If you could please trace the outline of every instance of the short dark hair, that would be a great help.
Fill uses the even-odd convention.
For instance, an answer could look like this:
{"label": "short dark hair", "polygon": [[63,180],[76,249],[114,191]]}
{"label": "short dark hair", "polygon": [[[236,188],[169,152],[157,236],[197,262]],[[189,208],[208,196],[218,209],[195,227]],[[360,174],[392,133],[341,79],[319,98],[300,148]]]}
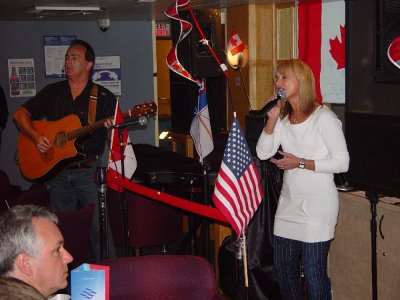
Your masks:
{"label": "short dark hair", "polygon": [[57,216],[45,208],[33,205],[24,205],[22,206],[15,206],[4,212],[0,218],[0,276],[7,276],[7,273],[12,271],[14,267],[14,263],[17,256],[22,253],[26,253],[31,256],[35,257],[40,254],[42,241],[37,236],[36,231],[32,222],[34,218],[43,218],[57,224],[58,220]]}
{"label": "short dark hair", "polygon": [[85,58],[87,61],[95,63],[95,54],[93,49],[90,44],[85,41],[77,39],[71,42],[69,47],[76,46],[81,46],[85,48],[86,49]]}

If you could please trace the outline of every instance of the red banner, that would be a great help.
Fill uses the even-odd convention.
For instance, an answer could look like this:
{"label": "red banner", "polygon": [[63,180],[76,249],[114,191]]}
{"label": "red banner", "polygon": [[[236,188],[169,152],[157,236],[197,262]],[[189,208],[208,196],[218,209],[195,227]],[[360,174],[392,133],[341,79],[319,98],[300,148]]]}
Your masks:
{"label": "red banner", "polygon": [[150,198],[157,201],[179,208],[184,210],[190,212],[210,218],[220,222],[229,223],[225,217],[218,209],[204,205],[188,200],[183,199],[173,195],[169,194],[140,185],[132,182],[128,179],[123,180],[121,179],[114,179],[109,182],[123,187],[128,190]]}

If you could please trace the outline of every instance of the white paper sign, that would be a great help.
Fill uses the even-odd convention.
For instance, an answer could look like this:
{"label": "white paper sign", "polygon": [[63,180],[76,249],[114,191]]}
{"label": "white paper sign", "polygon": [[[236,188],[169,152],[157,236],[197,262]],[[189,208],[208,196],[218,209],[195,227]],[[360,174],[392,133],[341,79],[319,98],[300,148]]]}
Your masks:
{"label": "white paper sign", "polygon": [[92,81],[106,88],[112,92],[116,96],[121,96],[121,78],[120,57],[118,56],[103,56],[99,57],[96,57],[94,66],[92,74]]}
{"label": "white paper sign", "polygon": [[35,71],[34,68],[34,59],[8,59],[8,75],[9,81],[10,97],[31,97],[36,95]]}

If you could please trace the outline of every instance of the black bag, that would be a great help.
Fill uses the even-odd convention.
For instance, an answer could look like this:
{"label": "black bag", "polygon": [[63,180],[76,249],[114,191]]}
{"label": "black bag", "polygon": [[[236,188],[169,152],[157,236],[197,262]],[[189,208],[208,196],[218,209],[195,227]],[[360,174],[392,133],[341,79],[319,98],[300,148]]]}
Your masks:
{"label": "black bag", "polygon": [[249,287],[246,289],[244,285],[244,279],[243,262],[235,247],[235,242],[236,238],[232,235],[225,238],[219,250],[218,260],[220,279],[220,287],[226,295],[233,299],[276,300],[281,299],[277,280],[276,271],[273,261],[273,221],[276,210],[282,183],[282,172],[273,164],[268,161],[261,161],[256,158],[256,163],[259,169],[264,194],[264,198],[253,218],[249,224],[246,237],[247,241],[247,255]]}

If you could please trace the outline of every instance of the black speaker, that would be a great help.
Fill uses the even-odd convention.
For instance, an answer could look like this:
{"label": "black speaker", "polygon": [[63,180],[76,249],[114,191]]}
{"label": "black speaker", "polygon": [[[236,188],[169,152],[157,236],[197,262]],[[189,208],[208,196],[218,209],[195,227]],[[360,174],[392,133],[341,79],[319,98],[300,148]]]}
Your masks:
{"label": "black speaker", "polygon": [[[194,114],[194,110],[197,104],[198,93],[199,89],[198,85],[170,71],[171,77],[170,91],[171,95],[171,126],[173,132],[188,134],[190,131],[190,127]],[[212,133],[226,131],[226,113],[225,80],[223,77],[216,77],[212,78],[206,78],[206,91]]]}
{"label": "black speaker", "polygon": [[256,157],[256,146],[257,142],[266,123],[266,119],[262,118],[257,118],[252,115],[251,114],[251,110],[250,112],[246,117],[245,122],[246,120],[246,139],[250,150],[252,155]]}
{"label": "black speaker", "polygon": [[[184,68],[190,72],[192,76],[196,78],[213,77],[218,77],[224,75],[216,60],[212,54],[208,46],[202,43],[202,36],[195,25],[195,23],[188,11],[183,11],[179,13],[180,17],[192,24],[192,29],[188,36],[180,42],[177,51],[178,58]],[[223,40],[224,34],[223,27],[221,23],[220,11],[213,9],[209,9],[202,11],[194,11],[194,14],[205,37],[211,47],[221,62],[224,57],[224,49]],[[176,21],[172,21],[172,30],[173,44],[176,45],[180,34],[180,22]]]}
{"label": "black speaker", "polygon": [[[211,126],[213,132],[220,132],[226,130],[226,108],[225,85],[225,78],[222,71],[209,49],[198,41],[202,39],[188,11],[184,11],[179,13],[182,18],[192,23],[193,27],[191,33],[183,40],[179,44],[177,50],[178,59],[185,69],[194,77],[198,79],[206,78],[206,90]],[[188,134],[190,131],[190,126],[193,118],[199,90],[199,86],[191,81],[171,71],[170,76],[171,108],[171,126],[173,132]],[[222,56],[223,52],[223,28],[221,23],[219,11],[212,9],[194,13],[202,31],[216,53]],[[176,45],[180,32],[180,22],[176,21],[172,21],[172,30],[173,44]],[[223,57],[219,57],[220,61]]]}
{"label": "black speaker", "polygon": [[385,82],[400,81],[400,69],[393,65],[387,56],[388,47],[393,40],[400,35],[400,0],[375,0],[376,26],[376,65],[375,80],[378,81]]}

